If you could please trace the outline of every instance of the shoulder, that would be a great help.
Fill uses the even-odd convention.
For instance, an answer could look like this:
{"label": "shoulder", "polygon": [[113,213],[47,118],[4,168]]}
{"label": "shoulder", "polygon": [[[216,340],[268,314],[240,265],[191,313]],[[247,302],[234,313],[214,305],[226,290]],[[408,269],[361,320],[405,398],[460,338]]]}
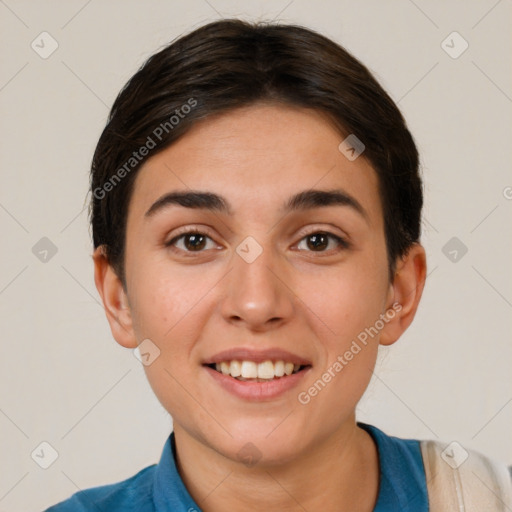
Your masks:
{"label": "shoulder", "polygon": [[395,475],[398,468],[407,473],[413,468],[422,471],[422,460],[419,440],[401,438],[389,435],[375,426],[359,422],[358,425],[365,429],[372,437],[378,446],[379,454],[382,458],[381,462],[385,462],[387,464],[381,464],[381,470],[391,466]]}
{"label": "shoulder", "polygon": [[379,459],[380,481],[378,498],[375,511],[382,511],[399,510],[403,512],[427,512],[428,506],[427,489],[419,441],[415,439],[404,439],[389,435],[373,425],[358,422],[358,425],[369,433],[377,445]]}
{"label": "shoulder", "polygon": [[[403,503],[410,503],[410,490],[415,488],[415,494],[424,505],[423,509],[416,503],[413,510],[429,510],[429,512],[452,512],[456,510],[481,510],[497,512],[512,511],[512,468],[489,457],[475,450],[466,448],[456,441],[403,439],[388,435],[374,426],[357,423],[372,434],[378,445],[381,465],[382,485],[389,479],[397,503],[404,509]],[[387,506],[382,510],[393,510],[398,509]]]}
{"label": "shoulder", "polygon": [[459,507],[475,507],[480,510],[506,511],[512,509],[512,489],[511,468],[490,458],[475,450],[469,449],[464,447],[456,441],[450,443],[434,440],[421,440],[420,445],[428,487],[429,500],[432,512],[448,510],[463,510]]}
{"label": "shoulder", "polygon": [[133,476],[125,480],[112,484],[94,487],[80,491],[74,494],[69,498],[45,510],[45,512],[77,512],[88,511],[92,509],[106,512],[129,511],[148,512],[154,510],[152,494],[153,486],[153,477],[156,464],[143,469]]}

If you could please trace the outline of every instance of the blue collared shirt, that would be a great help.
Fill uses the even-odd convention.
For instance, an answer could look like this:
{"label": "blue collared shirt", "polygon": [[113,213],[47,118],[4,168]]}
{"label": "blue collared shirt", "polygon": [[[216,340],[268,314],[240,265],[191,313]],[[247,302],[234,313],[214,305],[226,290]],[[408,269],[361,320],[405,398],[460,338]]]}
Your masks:
{"label": "blue collared shirt", "polygon": [[[175,459],[176,451],[174,433],[171,433],[164,446],[159,463],[145,468],[129,479],[113,484],[91,488],[76,493],[68,499],[48,509],[44,512],[81,512],[86,511],[111,512],[201,512],[200,506],[192,499],[177,470]],[[387,435],[382,431],[374,426],[359,422],[359,426],[367,431],[376,443],[379,455],[380,479],[377,503],[374,512],[428,512],[427,487],[419,440],[403,439]]]}

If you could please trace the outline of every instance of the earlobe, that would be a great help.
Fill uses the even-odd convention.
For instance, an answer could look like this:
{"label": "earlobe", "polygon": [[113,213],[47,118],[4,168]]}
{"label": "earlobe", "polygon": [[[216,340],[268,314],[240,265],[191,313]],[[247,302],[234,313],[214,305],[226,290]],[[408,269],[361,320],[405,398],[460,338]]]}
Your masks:
{"label": "earlobe", "polygon": [[397,341],[413,320],[419,305],[420,300],[423,292],[426,276],[426,256],[424,248],[418,243],[414,243],[405,256],[397,262],[397,269],[394,276],[393,283],[390,284],[390,298],[387,305],[388,311],[394,310],[395,315],[389,315],[390,319],[381,333],[380,344],[385,345],[390,345]]}
{"label": "earlobe", "polygon": [[118,276],[110,264],[104,250],[103,246],[99,246],[94,252],[92,257],[94,262],[94,275],[96,287],[101,297],[112,334],[116,341],[122,346],[129,348],[134,348],[138,345],[136,337],[133,329],[131,311],[128,303],[128,299],[122,283]]}

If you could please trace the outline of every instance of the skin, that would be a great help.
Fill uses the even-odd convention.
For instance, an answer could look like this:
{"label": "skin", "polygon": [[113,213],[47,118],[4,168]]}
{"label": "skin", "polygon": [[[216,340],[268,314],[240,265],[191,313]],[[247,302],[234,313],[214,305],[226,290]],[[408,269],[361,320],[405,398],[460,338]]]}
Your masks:
{"label": "skin", "polygon": [[[337,149],[344,137],[319,112],[270,104],[258,104],[204,120],[174,144],[147,160],[138,173],[128,213],[125,264],[127,283],[125,290],[100,248],[94,252],[95,279],[114,338],[124,347],[134,348],[147,337],[160,349],[160,356],[144,370],[155,394],[173,418],[179,470],[189,492],[204,511],[251,510],[345,510],[372,511],[377,500],[379,480],[378,453],[370,436],[356,425],[355,408],[371,379],[379,344],[394,344],[412,321],[423,291],[426,269],[425,250],[415,243],[404,258],[398,259],[394,280],[389,282],[383,219],[376,172],[363,155],[351,162]],[[216,384],[201,363],[217,352],[238,346],[260,349],[279,347],[308,359],[313,365],[298,387],[272,400],[252,402],[233,396]],[[354,338],[398,302],[401,311],[305,406],[297,400],[298,392],[307,390],[350,346]],[[165,192],[190,189],[215,192],[229,199],[234,216],[171,205],[148,218],[145,213]],[[348,206],[330,206],[283,214],[278,210],[292,194],[310,189],[344,189],[365,208],[367,219]],[[198,252],[185,236],[174,244],[175,250],[165,246],[186,225],[210,237]],[[253,236],[264,252],[249,264],[235,250],[247,236]],[[328,246],[316,248],[308,235],[326,231],[350,241],[346,249],[331,238]],[[249,468],[236,455],[248,442],[257,447],[259,461]]]}

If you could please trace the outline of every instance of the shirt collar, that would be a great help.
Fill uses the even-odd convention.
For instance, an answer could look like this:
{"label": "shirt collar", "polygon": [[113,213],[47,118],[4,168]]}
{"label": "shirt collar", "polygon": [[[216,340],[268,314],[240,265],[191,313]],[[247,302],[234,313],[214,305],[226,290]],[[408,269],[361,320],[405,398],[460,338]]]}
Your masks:
{"label": "shirt collar", "polygon": [[388,435],[376,427],[357,421],[357,425],[367,431],[374,441],[377,447],[379,459],[380,478],[377,502],[373,512],[382,512],[398,510],[405,512],[428,512],[428,496],[419,440],[403,439]]}
{"label": "shirt collar", "polygon": [[174,432],[172,432],[166,442],[159,462],[154,475],[153,498],[156,510],[160,512],[200,512],[200,508],[191,497],[182,480],[176,466],[176,450]]}
{"label": "shirt collar", "polygon": [[[419,511],[428,510],[428,503],[426,483],[418,441],[414,440],[404,440],[389,436],[376,427],[357,421],[357,425],[368,432],[376,444],[379,457],[380,481],[377,502],[374,512],[383,512],[388,510]],[[173,431],[166,442],[154,475],[153,498],[156,510],[160,512],[200,512],[200,508],[191,497],[180,476],[176,464],[176,447]]]}

